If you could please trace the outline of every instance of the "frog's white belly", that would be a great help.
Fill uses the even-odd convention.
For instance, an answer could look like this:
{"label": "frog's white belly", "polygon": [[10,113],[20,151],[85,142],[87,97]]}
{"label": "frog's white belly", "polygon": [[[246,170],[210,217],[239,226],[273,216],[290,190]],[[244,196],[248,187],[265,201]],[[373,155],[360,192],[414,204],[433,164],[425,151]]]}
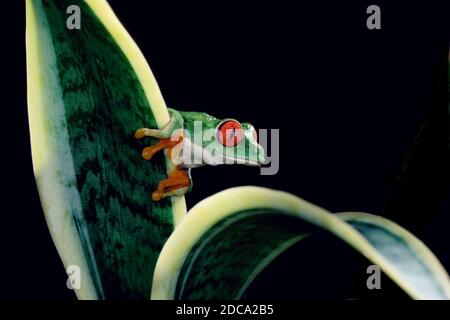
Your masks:
{"label": "frog's white belly", "polygon": [[180,158],[182,166],[188,168],[193,168],[205,165],[216,165],[223,164],[222,157],[218,156],[219,155],[213,156],[211,152],[195,144],[189,139],[185,137],[183,141],[182,148],[180,154]]}

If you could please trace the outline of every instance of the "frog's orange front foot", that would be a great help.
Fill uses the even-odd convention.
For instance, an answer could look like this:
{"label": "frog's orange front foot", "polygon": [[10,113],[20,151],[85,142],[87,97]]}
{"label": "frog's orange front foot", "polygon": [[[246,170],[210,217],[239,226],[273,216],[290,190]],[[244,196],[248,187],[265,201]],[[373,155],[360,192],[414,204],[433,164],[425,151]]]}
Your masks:
{"label": "frog's orange front foot", "polygon": [[178,166],[170,173],[169,178],[164,180],[160,181],[156,191],[153,192],[152,197],[153,201],[159,201],[166,197],[173,196],[181,196],[188,192],[190,188],[191,184],[191,180],[188,173]]}
{"label": "frog's orange front foot", "polygon": [[155,145],[146,147],[142,152],[142,156],[145,160],[149,160],[158,152],[165,149],[171,149],[174,147],[184,139],[181,137],[177,140],[171,140],[170,138],[166,139],[160,139],[160,141]]}

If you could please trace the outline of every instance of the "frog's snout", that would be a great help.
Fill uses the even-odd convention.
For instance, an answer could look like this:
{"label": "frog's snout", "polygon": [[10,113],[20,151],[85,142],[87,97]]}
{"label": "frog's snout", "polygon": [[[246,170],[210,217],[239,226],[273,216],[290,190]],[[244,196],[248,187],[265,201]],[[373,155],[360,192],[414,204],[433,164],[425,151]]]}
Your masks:
{"label": "frog's snout", "polygon": [[266,157],[263,155],[262,155],[259,160],[258,162],[260,166],[263,165],[267,164],[266,163]]}
{"label": "frog's snout", "polygon": [[265,163],[266,165],[266,160],[265,153],[263,148],[260,148],[258,155],[257,165],[260,166],[264,165]]}
{"label": "frog's snout", "polygon": [[256,151],[249,159],[248,165],[252,166],[256,166],[258,167],[262,166],[266,164],[266,158],[264,149],[259,145],[258,144]]}

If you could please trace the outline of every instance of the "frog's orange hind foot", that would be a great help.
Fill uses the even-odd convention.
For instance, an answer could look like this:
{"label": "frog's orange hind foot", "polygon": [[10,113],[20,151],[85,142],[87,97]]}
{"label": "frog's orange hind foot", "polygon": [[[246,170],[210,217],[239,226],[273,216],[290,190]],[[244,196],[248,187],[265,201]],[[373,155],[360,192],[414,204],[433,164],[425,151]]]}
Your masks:
{"label": "frog's orange hind foot", "polygon": [[168,197],[175,196],[182,196],[186,194],[189,190],[189,187],[178,187],[178,188],[172,191],[161,193],[156,192],[156,191],[152,193],[152,200],[156,202]]}
{"label": "frog's orange hind foot", "polygon": [[182,169],[178,166],[175,170],[172,171],[167,179],[160,181],[157,190],[153,191],[152,197],[153,201],[159,201],[166,197],[175,196],[181,196],[188,192],[191,182],[188,174]]}

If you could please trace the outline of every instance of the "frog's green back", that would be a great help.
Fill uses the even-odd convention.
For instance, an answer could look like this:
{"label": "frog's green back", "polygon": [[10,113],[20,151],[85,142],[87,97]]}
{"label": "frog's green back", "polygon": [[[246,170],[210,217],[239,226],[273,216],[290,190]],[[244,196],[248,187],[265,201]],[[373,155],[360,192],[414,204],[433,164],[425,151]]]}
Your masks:
{"label": "frog's green back", "polygon": [[[108,298],[145,299],[150,297],[153,270],[161,248],[173,229],[174,221],[184,211],[184,198],[152,202],[150,196],[160,180],[166,177],[166,160],[162,154],[149,162],[142,160],[140,152],[144,146],[155,142],[148,140],[137,142],[132,135],[138,127],[156,128],[168,120],[168,113],[156,83],[144,59],[105,1],[101,0],[80,1],[66,0],[27,0],[27,37],[28,99],[34,170],[43,208],[52,237],[65,266],[76,265],[80,267],[81,287],[76,292],[79,298]],[[81,30],[69,30],[66,25],[67,9],[71,5],[78,5],[81,10]]]}
{"label": "frog's green back", "polygon": [[184,122],[184,127],[188,132],[193,133],[194,133],[195,126],[195,122],[201,123],[202,127],[202,130],[213,129],[215,129],[220,122],[221,120],[214,117],[204,112],[195,112],[177,111],[182,115]]}

